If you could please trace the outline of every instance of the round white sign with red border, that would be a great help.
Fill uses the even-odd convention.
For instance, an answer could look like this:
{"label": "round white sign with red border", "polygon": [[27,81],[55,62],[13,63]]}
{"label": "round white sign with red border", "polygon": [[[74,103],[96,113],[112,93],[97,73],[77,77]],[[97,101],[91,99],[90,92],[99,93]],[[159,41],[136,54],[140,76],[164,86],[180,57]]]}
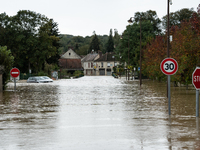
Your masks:
{"label": "round white sign with red border", "polygon": [[12,68],[10,72],[10,74],[13,78],[17,78],[20,74],[20,72],[18,68]]}
{"label": "round white sign with red border", "polygon": [[160,67],[162,72],[167,75],[172,75],[176,73],[178,69],[178,64],[176,60],[172,58],[166,58],[161,62]]}

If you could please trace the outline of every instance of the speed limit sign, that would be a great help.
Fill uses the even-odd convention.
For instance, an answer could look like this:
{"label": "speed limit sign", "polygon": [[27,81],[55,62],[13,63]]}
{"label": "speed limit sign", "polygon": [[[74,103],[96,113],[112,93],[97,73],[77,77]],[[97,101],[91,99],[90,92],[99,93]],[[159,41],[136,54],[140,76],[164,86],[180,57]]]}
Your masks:
{"label": "speed limit sign", "polygon": [[172,75],[176,73],[178,69],[178,64],[176,60],[172,58],[166,58],[161,62],[160,67],[162,72],[166,75]]}

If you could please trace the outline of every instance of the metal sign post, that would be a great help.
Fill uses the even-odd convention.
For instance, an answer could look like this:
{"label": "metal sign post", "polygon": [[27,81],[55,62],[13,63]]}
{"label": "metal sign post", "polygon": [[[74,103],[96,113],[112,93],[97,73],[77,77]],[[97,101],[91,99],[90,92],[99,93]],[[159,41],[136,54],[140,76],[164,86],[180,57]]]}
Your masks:
{"label": "metal sign post", "polygon": [[170,89],[170,75],[168,75],[168,107],[169,115],[171,115],[171,95],[170,92],[171,94]]}
{"label": "metal sign post", "polygon": [[14,79],[14,89],[16,92],[16,79],[20,74],[20,73],[19,69],[16,68],[12,68],[10,72],[10,74]]}
{"label": "metal sign post", "polygon": [[14,78],[14,89],[16,92],[16,78]]}
{"label": "metal sign post", "polygon": [[194,71],[192,75],[192,82],[194,86],[196,89],[196,117],[199,117],[199,97],[200,83],[200,69],[198,66]]}
{"label": "metal sign post", "polygon": [[196,117],[199,117],[199,90],[196,90]]}
{"label": "metal sign post", "polygon": [[163,60],[160,65],[161,70],[164,74],[168,76],[168,81],[167,85],[168,89],[167,87],[168,91],[168,96],[167,94],[168,98],[168,111],[170,116],[171,114],[171,99],[170,84],[170,75],[172,75],[176,73],[178,69],[178,64],[176,60],[172,58],[167,58]]}

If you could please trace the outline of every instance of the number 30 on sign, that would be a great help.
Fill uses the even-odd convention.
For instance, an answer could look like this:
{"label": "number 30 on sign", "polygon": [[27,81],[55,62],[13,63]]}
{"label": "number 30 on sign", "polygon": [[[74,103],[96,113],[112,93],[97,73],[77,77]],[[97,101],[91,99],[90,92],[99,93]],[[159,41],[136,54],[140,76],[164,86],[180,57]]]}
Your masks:
{"label": "number 30 on sign", "polygon": [[172,75],[176,73],[178,69],[178,64],[176,60],[172,58],[166,58],[161,62],[160,67],[162,72],[167,75]]}

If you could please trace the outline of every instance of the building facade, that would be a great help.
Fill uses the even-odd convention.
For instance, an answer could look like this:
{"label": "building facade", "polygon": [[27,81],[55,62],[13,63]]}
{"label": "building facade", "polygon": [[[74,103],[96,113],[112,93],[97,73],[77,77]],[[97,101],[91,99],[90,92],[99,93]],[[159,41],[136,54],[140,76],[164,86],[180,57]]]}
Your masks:
{"label": "building facade", "polygon": [[104,75],[108,76],[112,75],[112,72],[114,72],[114,66],[117,66],[119,63],[119,61],[115,59],[115,56],[113,52],[109,52],[111,53],[107,53],[103,55],[94,61],[94,67],[96,76],[97,75]]}
{"label": "building facade", "polygon": [[83,69],[83,68],[81,64],[81,57],[77,54],[71,49],[70,49],[64,54],[63,54],[59,60],[59,65],[62,70],[66,70],[71,73],[73,73],[78,70],[82,71]]}
{"label": "building facade", "polygon": [[94,61],[100,57],[100,53],[92,52],[91,53],[86,55],[82,60],[81,63],[82,61],[82,66],[84,69],[84,75],[88,76],[92,75],[96,75],[95,72],[94,65]]}

